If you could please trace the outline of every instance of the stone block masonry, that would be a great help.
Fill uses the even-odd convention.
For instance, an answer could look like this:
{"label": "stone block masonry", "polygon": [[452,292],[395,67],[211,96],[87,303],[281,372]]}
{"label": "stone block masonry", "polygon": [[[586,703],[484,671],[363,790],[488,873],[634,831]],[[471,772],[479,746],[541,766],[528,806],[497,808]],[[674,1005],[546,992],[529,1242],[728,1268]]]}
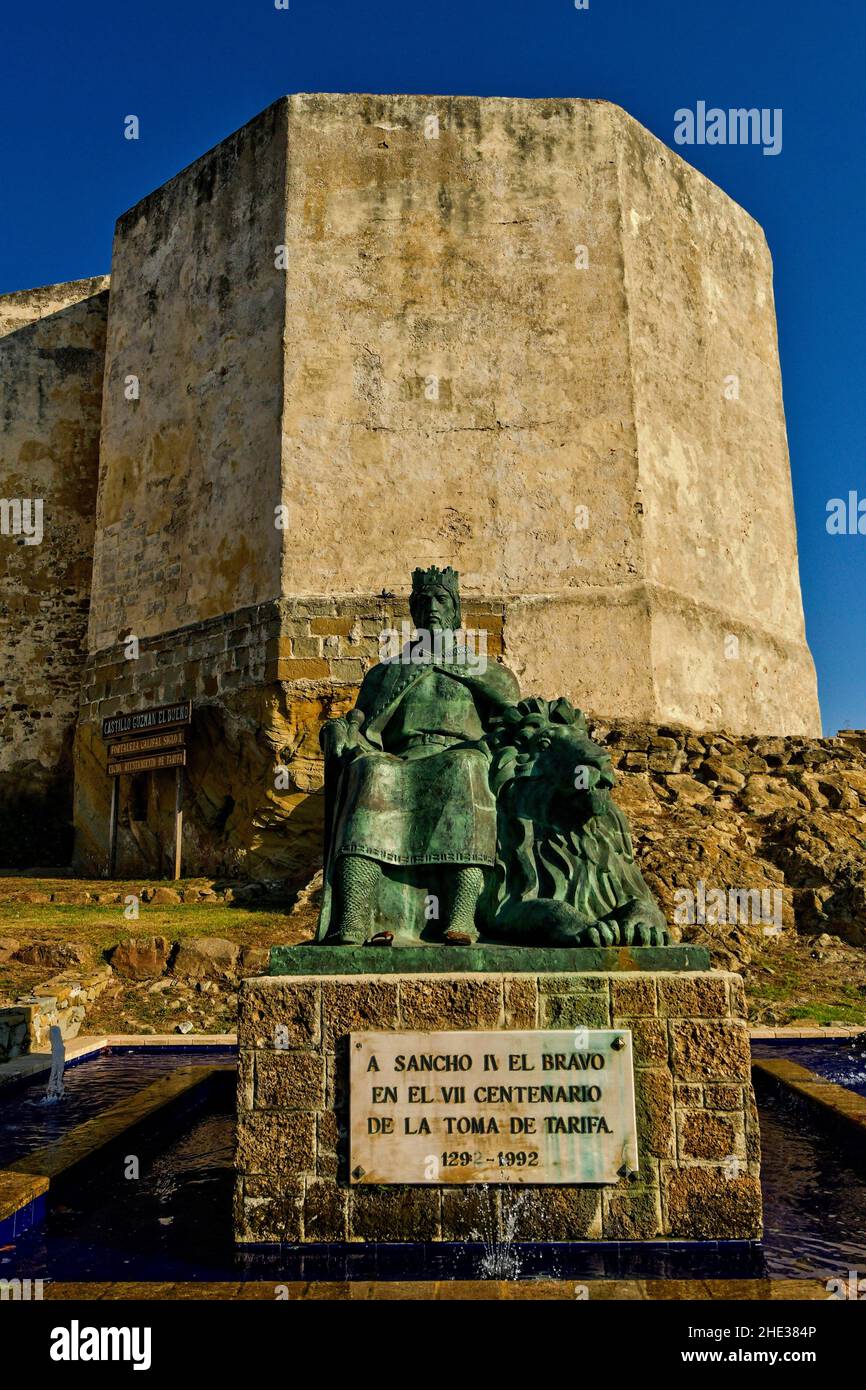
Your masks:
{"label": "stone block masonry", "polygon": [[[95,521],[100,420],[108,296],[107,276],[0,296],[0,491],[4,500],[0,534],[0,866],[68,864],[72,843],[72,737],[85,652]],[[9,528],[6,503],[25,500],[41,504],[40,537],[33,545]]]}
{"label": "stone block masonry", "polygon": [[[525,695],[563,696],[602,716],[753,734],[815,736],[819,727],[815,675],[804,632],[769,254],[762,231],[743,210],[615,105],[592,100],[297,94],[276,102],[118,218],[108,277],[0,298],[0,434],[5,492],[45,497],[46,537],[38,547],[1,534],[0,857],[18,866],[68,862],[75,697],[83,682],[75,751],[76,865],[104,869],[109,786],[95,729],[103,715],[166,691],[196,700],[184,863],[190,871],[305,877],[316,862],[321,822],[318,726],[348,706],[376,650],[383,614],[409,615],[399,607],[415,565],[451,564],[461,572],[466,619],[487,627],[489,655],[504,654]],[[174,778],[157,773],[146,782],[123,779],[119,861],[132,873],[169,869]],[[126,637],[139,640],[139,663],[124,661]],[[276,765],[289,767],[287,784],[274,786]]]}
{"label": "stone block masonry", "polygon": [[[527,695],[556,695],[618,716],[755,732],[818,732],[815,675],[805,640],[768,250],[761,229],[723,193],[616,106],[592,100],[299,94],[281,99],[119,218],[114,240],[89,646],[103,652],[127,630],[148,638],[251,605],[290,597],[403,593],[414,565],[454,564],[468,597],[506,606],[514,668]],[[324,676],[317,640],[286,656],[297,675]],[[737,400],[724,396],[731,375],[739,381]],[[131,373],[141,388],[133,400],[124,387]]]}
{"label": "stone block masonry", "polygon": [[77,1037],[85,1019],[87,1007],[97,999],[108,986],[113,975],[109,965],[99,965],[85,971],[70,970],[57,975],[18,998],[14,1004],[0,1009],[0,1063],[31,1053],[46,1052],[50,1049],[50,1031],[53,1026],[59,1027],[64,1042]]}
{"label": "stone block masonry", "polygon": [[[187,872],[276,875],[304,882],[320,857],[322,761],[317,735],[325,719],[352,707],[363,675],[380,657],[380,634],[410,619],[405,598],[298,598],[260,604],[140,640],[137,657],[128,660],[123,642],[89,656],[84,670],[75,748],[76,866],[98,874],[106,863],[110,784],[101,720],[122,710],[192,698],[195,711],[189,745],[184,861]],[[122,779],[117,864],[121,873],[168,872],[173,851],[174,775],[170,772]],[[501,604],[465,604],[464,624],[485,633],[487,656],[492,661],[503,651],[504,618]]]}
{"label": "stone block masonry", "polygon": [[239,1242],[306,1244],[365,1241],[466,1241],[481,1229],[501,1240],[515,1190],[507,1186],[350,1186],[348,1171],[348,1035],[353,1031],[429,1031],[624,1027],[634,1038],[639,1176],[610,1186],[550,1186],[533,1188],[526,1229],[514,1238],[540,1241],[760,1239],[762,1226],[758,1125],[751,1080],[742,980],[727,972],[492,974],[253,978],[243,981],[239,1001],[238,1141],[235,1228]]}

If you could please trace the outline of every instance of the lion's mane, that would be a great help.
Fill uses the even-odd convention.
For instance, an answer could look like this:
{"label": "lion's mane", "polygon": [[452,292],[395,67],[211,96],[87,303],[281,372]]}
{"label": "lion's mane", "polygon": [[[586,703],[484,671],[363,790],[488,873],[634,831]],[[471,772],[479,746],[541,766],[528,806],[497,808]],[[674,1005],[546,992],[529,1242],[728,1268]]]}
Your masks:
{"label": "lion's mane", "polygon": [[[487,739],[491,752],[490,778],[498,806],[497,858],[486,909],[495,923],[528,902],[552,901],[568,904],[589,924],[609,917],[629,900],[649,893],[635,862],[628,822],[606,791],[574,790],[569,802],[570,816],[562,816],[561,787],[547,786],[537,773],[536,742],[547,732],[568,730],[573,736],[574,767],[582,763],[603,769],[608,787],[614,782],[607,751],[590,739],[585,716],[565,699],[550,701],[532,697],[504,710],[492,725]],[[539,818],[539,802],[548,809]],[[532,797],[531,812],[526,803]]]}

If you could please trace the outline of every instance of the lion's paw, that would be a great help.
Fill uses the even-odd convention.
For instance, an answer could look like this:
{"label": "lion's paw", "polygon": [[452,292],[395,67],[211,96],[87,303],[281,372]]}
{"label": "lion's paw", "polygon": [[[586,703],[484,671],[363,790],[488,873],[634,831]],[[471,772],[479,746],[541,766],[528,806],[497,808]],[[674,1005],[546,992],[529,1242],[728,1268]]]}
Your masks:
{"label": "lion's paw", "polygon": [[613,946],[621,944],[619,937],[619,925],[613,918],[603,921],[599,921],[583,930],[580,941],[580,945],[603,946]]}

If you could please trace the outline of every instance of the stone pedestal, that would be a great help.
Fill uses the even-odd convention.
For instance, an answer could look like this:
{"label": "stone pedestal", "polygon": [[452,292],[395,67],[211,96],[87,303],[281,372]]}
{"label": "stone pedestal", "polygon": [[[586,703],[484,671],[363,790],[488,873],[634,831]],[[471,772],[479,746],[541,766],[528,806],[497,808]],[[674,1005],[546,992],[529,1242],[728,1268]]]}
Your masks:
{"label": "stone pedestal", "polygon": [[[533,968],[533,951],[500,953],[515,963],[491,973],[417,971],[402,965],[403,951],[345,951],[345,973],[275,975],[244,980],[240,993],[236,1239],[243,1243],[422,1242],[470,1240],[481,1229],[496,1236],[515,1196],[514,1186],[351,1186],[348,1168],[348,1036],[351,1032],[629,1028],[634,1046],[639,1175],[612,1185],[538,1185],[514,1236],[522,1241],[757,1239],[762,1235],[758,1123],[750,1077],[750,1057],[742,980],[735,974],[684,969],[635,969],[640,951],[607,951],[605,970],[573,968],[580,951],[560,953],[563,968]],[[282,953],[282,969],[316,961],[313,947]],[[673,966],[681,966],[684,948],[670,948]],[[352,973],[360,957],[370,973]]]}

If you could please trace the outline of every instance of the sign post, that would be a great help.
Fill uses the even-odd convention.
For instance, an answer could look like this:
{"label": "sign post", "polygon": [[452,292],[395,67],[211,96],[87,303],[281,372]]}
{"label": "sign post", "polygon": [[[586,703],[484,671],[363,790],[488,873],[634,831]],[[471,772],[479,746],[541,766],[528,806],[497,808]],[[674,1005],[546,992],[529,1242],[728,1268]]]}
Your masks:
{"label": "sign post", "polygon": [[109,831],[109,844],[107,876],[109,880],[113,879],[115,871],[118,814],[119,788],[119,779],[116,775],[112,777]]}
{"label": "sign post", "polygon": [[184,770],[187,758],[186,735],[192,716],[192,700],[184,700],[170,705],[158,706],[130,713],[122,713],[103,719],[102,734],[108,746],[107,772],[112,778],[109,836],[108,877],[113,878],[115,872],[119,802],[119,779],[121,775],[175,769],[175,797],[173,855],[173,879],[181,878],[184,780]]}
{"label": "sign post", "polygon": [[184,768],[181,764],[176,766],[175,805],[175,832],[174,855],[174,868],[173,877],[175,881],[180,879],[181,875],[183,812]]}

